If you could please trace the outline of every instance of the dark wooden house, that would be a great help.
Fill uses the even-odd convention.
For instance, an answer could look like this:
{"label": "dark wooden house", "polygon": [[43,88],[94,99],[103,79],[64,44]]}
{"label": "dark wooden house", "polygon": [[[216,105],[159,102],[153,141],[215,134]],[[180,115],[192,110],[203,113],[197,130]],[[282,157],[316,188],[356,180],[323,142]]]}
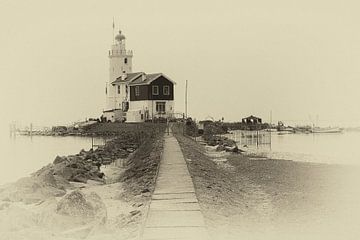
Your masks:
{"label": "dark wooden house", "polygon": [[117,79],[117,81],[113,84],[124,84],[126,88],[126,101],[123,108],[126,110],[126,122],[141,122],[161,118],[163,119],[168,118],[172,118],[174,113],[174,88],[175,82],[165,75],[161,73],[150,74],[146,74],[142,72],[131,73]]}

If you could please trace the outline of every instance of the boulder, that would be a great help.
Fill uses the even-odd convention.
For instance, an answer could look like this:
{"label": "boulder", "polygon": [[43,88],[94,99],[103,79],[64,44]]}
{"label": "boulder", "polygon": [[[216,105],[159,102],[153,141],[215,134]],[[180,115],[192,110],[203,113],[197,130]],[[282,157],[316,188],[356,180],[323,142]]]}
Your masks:
{"label": "boulder", "polygon": [[102,178],[106,177],[104,176],[106,175],[102,172],[98,172],[97,175],[97,177]]}
{"label": "boulder", "polygon": [[79,175],[74,175],[76,176],[72,177],[72,181],[77,182],[87,183],[88,177],[83,174],[77,174]]}
{"label": "boulder", "polygon": [[57,164],[63,162],[67,160],[66,157],[64,157],[56,156],[55,161],[54,159],[53,164]]}
{"label": "boulder", "polygon": [[87,155],[87,150],[86,152],[83,148],[79,153],[79,154],[85,156],[83,155]]}
{"label": "boulder", "polygon": [[220,152],[221,151],[225,151],[226,150],[225,146],[221,145],[219,145],[216,147],[216,151]]}
{"label": "boulder", "polygon": [[48,170],[50,171],[44,171],[37,175],[33,176],[34,177],[36,178],[45,185],[54,187],[55,188],[59,187],[58,186],[57,182],[53,174],[53,170],[51,169]]}
{"label": "boulder", "polygon": [[59,214],[74,217],[79,217],[87,219],[94,219],[98,220],[103,223],[107,222],[106,221],[107,215],[106,207],[99,195],[93,192],[86,194],[78,190],[75,190],[62,198],[57,205],[56,212]]}
{"label": "boulder", "polygon": [[225,150],[228,152],[234,152],[235,153],[239,152],[239,150],[237,146],[230,146],[232,147],[228,146],[225,146]]}

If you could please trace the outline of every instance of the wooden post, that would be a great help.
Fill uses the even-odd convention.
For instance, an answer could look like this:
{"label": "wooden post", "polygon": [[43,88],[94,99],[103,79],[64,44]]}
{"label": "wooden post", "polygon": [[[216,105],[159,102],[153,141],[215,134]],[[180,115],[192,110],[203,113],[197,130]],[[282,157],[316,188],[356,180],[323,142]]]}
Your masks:
{"label": "wooden post", "polygon": [[154,102],[152,99],[152,123],[154,123],[154,108],[153,110],[154,106]]}
{"label": "wooden post", "polygon": [[169,135],[169,118],[167,118],[167,130],[166,128],[167,132],[167,135]]}
{"label": "wooden post", "polygon": [[239,142],[239,146],[243,146],[241,145],[242,139],[242,130],[240,130],[240,135]]}
{"label": "wooden post", "polygon": [[185,116],[186,120],[188,116],[187,113],[187,92],[188,82],[186,79],[185,88]]}

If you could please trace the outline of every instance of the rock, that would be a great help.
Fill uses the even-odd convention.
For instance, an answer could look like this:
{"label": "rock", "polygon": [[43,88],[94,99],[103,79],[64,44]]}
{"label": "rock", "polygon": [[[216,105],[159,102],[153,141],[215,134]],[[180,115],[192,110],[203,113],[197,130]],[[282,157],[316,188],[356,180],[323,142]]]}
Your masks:
{"label": "rock", "polygon": [[109,157],[103,157],[102,162],[104,164],[108,164],[112,162],[112,159]]}
{"label": "rock", "polygon": [[129,215],[134,216],[141,213],[141,211],[139,210],[134,210],[129,213],[131,214]]}
{"label": "rock", "polygon": [[53,170],[51,168],[49,171],[45,171],[36,176],[35,177],[40,181],[46,185],[51,186],[56,188],[58,187],[57,182],[53,174]]}
{"label": "rock", "polygon": [[102,172],[98,172],[97,175],[97,177],[102,178],[106,175]]}
{"label": "rock", "polygon": [[223,145],[219,145],[216,147],[216,151],[225,151],[226,149]]}
{"label": "rock", "polygon": [[73,179],[76,175],[81,174],[85,174],[87,172],[86,170],[81,168],[77,168],[67,167],[66,166],[58,169],[56,169],[54,170],[54,174],[61,176],[64,178],[69,181],[73,181]]}
{"label": "rock", "polygon": [[87,153],[83,148],[79,153],[79,154],[84,156],[88,154]]}
{"label": "rock", "polygon": [[146,188],[142,190],[141,193],[145,193],[150,192],[150,190]]}
{"label": "rock", "polygon": [[127,148],[126,151],[130,153],[133,153],[134,151],[134,149],[132,148]]}
{"label": "rock", "polygon": [[228,152],[238,152],[238,150],[237,146],[231,146],[233,147],[227,146],[225,146],[225,150]]}
{"label": "rock", "polygon": [[140,207],[144,205],[143,203],[135,203],[131,205],[134,207]]}
{"label": "rock", "polygon": [[67,167],[74,168],[80,168],[78,164],[73,162],[72,163],[67,166]]}
{"label": "rock", "polygon": [[140,194],[144,197],[151,197],[151,192],[146,192],[144,193]]}
{"label": "rock", "polygon": [[98,161],[93,164],[98,167],[99,170],[101,166],[101,161]]}
{"label": "rock", "polygon": [[56,212],[59,214],[74,217],[78,217],[90,219],[96,219],[105,224],[107,216],[106,207],[102,200],[97,194],[93,192],[89,194],[86,194],[78,190],[75,190],[62,198],[57,205]]}
{"label": "rock", "polygon": [[75,176],[72,178],[72,181],[77,182],[87,183],[88,178],[83,174],[79,174]]}
{"label": "rock", "polygon": [[53,164],[57,164],[63,162],[67,160],[66,157],[64,157],[56,156],[55,161],[54,159]]}

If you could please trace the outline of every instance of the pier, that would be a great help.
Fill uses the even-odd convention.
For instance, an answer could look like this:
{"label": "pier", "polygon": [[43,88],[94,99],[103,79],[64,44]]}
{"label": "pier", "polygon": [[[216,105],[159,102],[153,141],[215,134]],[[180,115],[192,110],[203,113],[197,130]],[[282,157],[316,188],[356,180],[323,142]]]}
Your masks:
{"label": "pier", "polygon": [[156,182],[155,188],[150,205],[141,239],[145,240],[158,239],[198,239],[196,240],[208,239],[207,231],[204,220],[195,192],[194,186],[183,155],[178,142],[172,134],[165,135],[165,140],[164,151],[160,165],[160,167]]}

